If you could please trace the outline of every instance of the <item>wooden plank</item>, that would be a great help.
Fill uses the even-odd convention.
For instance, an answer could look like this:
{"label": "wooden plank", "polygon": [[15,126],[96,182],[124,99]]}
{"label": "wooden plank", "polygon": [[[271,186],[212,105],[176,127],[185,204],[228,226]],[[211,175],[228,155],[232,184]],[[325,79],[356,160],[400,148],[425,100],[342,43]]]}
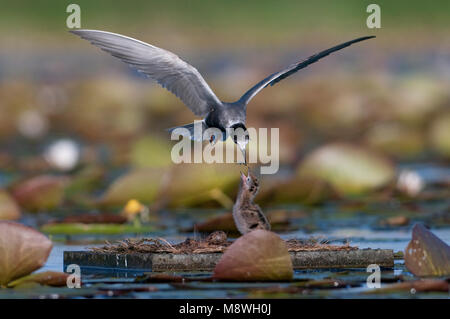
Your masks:
{"label": "wooden plank", "polygon": [[[144,254],[140,253],[122,254],[103,253],[88,251],[64,251],[64,267],[70,264],[76,264],[83,268],[104,268],[110,270],[129,270],[152,271],[156,272],[165,271],[212,271],[223,253],[177,254],[167,253],[152,253]],[[382,267],[394,267],[394,255],[393,250],[383,249],[359,249],[357,250],[319,251],[308,251],[290,252],[294,269],[346,268],[365,268],[371,264],[376,264]]]}
{"label": "wooden plank", "polygon": [[306,269],[329,268],[365,268],[371,264],[376,264],[382,267],[394,267],[394,255],[393,250],[383,249],[357,249],[359,250],[337,251],[313,251],[291,252],[291,255],[294,269]]}

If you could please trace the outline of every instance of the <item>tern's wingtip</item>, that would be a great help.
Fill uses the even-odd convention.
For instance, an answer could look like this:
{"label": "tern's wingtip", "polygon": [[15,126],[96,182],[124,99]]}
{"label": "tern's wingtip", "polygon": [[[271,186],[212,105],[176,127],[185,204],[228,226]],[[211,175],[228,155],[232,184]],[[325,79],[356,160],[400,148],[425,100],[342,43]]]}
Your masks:
{"label": "tern's wingtip", "polygon": [[68,32],[78,35],[89,33],[98,32],[102,32],[102,31],[91,29],[70,29],[72,30],[68,30]]}
{"label": "tern's wingtip", "polygon": [[84,30],[82,29],[70,29],[72,30],[68,30],[68,32],[76,35],[80,36],[80,34],[82,34]]}

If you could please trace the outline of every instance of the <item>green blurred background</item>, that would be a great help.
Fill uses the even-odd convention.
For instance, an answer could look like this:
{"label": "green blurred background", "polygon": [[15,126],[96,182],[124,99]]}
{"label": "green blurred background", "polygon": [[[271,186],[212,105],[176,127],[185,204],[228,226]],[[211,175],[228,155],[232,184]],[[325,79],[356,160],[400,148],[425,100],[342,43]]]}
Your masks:
{"label": "green blurred background", "polygon": [[[372,1],[185,1],[76,1],[81,7],[81,27],[124,34],[173,51],[195,66],[222,100],[232,101],[265,76],[298,60],[341,42],[365,35],[377,35],[375,39],[355,45],[328,57],[259,94],[248,107],[248,127],[280,127],[280,160],[289,175],[293,175],[305,155],[315,148],[337,141],[374,150],[394,163],[434,161],[447,164],[450,156],[450,93],[450,1],[376,1],[381,7],[381,29],[368,29],[366,8]],[[0,152],[1,186],[8,187],[23,179],[41,174],[56,173],[77,178],[83,173],[79,188],[92,196],[101,193],[108,184],[126,170],[148,168],[158,170],[171,168],[169,139],[164,129],[193,121],[194,116],[179,100],[153,82],[144,78],[130,68],[68,32],[66,7],[71,1],[0,1]],[[55,148],[56,155],[49,155],[49,148],[62,139],[75,145],[79,153],[71,166],[64,148]],[[201,186],[203,190],[227,184],[216,180]],[[91,180],[100,180],[100,184],[88,189]],[[199,177],[193,173],[192,179],[205,179],[208,172]],[[144,190],[152,195],[150,201],[155,198],[156,191]],[[114,202],[120,204],[127,200],[124,194],[122,199]]]}

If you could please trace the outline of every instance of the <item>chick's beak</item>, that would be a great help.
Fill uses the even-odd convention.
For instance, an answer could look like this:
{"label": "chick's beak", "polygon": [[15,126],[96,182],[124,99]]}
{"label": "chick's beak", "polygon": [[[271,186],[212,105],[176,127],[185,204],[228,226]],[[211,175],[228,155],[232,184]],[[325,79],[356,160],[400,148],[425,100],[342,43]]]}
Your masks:
{"label": "chick's beak", "polygon": [[246,181],[247,177],[242,171],[241,173],[241,180],[244,184]]}

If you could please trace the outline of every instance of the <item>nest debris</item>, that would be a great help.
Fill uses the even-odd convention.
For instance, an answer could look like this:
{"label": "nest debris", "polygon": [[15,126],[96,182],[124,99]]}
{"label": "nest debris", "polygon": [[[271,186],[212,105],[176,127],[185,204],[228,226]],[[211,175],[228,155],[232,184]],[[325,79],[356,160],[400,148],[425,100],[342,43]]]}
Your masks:
{"label": "nest debris", "polygon": [[[228,241],[226,234],[222,231],[217,231],[210,234],[207,238],[201,239],[196,239],[188,238],[183,242],[176,244],[172,244],[162,238],[153,238],[127,239],[114,243],[106,242],[105,246],[90,248],[92,251],[102,253],[127,254],[134,253],[164,253],[183,254],[222,253],[233,243]],[[329,251],[352,250],[359,249],[356,247],[352,247],[348,242],[342,245],[332,245],[325,241],[319,241],[315,239],[309,239],[305,240],[297,239],[292,239],[285,241],[289,252],[310,251]]]}
{"label": "nest debris", "polygon": [[288,251],[292,252],[307,251],[341,251],[356,250],[359,248],[355,246],[350,246],[349,241],[342,245],[334,245],[330,244],[326,241],[319,241],[313,238],[305,240],[297,239],[291,239],[286,241],[286,246],[287,244]]}
{"label": "nest debris", "polygon": [[196,239],[188,238],[183,242],[176,244],[171,244],[163,238],[152,238],[128,239],[112,244],[107,242],[105,246],[91,248],[92,251],[106,253],[116,253],[120,254],[133,253],[170,253],[179,254],[192,253],[196,254],[203,253],[214,253],[223,252],[232,243],[228,241],[225,233],[221,231],[211,233],[206,239]]}

